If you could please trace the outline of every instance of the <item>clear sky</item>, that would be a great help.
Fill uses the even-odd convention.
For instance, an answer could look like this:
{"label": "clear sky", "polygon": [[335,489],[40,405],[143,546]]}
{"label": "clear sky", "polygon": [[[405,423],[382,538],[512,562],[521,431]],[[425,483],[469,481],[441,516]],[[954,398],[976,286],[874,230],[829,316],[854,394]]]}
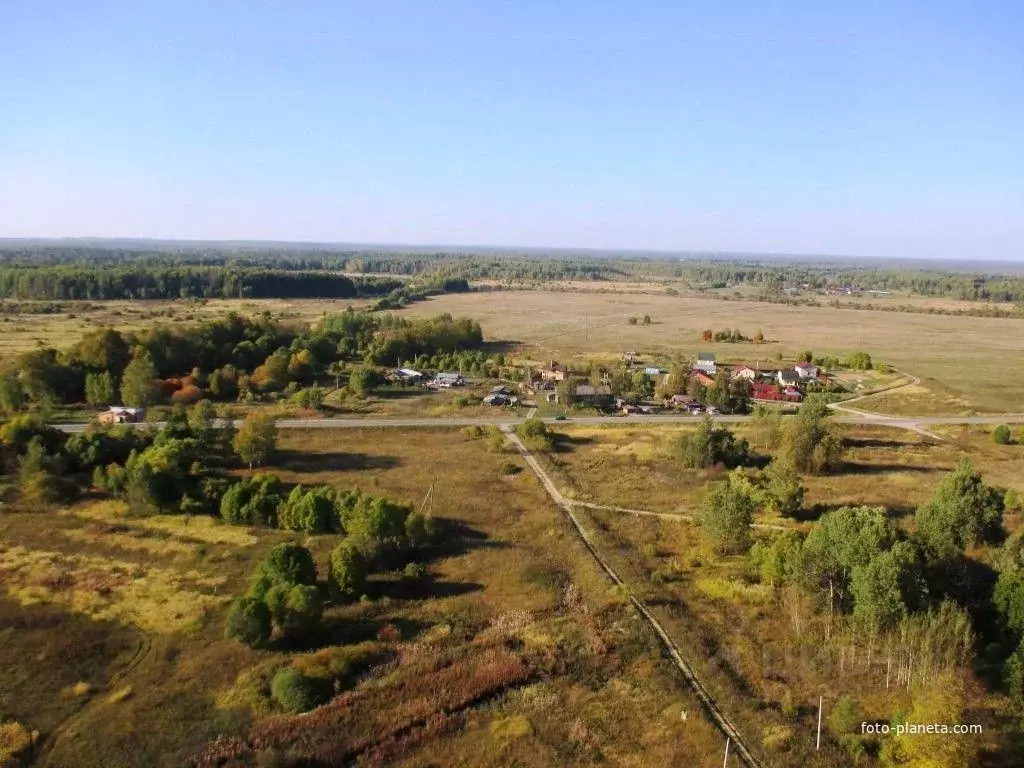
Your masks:
{"label": "clear sky", "polygon": [[843,254],[871,256],[1024,259],[1024,2],[857,0],[853,2],[517,0],[322,2],[0,0],[0,236],[109,236],[633,248]]}

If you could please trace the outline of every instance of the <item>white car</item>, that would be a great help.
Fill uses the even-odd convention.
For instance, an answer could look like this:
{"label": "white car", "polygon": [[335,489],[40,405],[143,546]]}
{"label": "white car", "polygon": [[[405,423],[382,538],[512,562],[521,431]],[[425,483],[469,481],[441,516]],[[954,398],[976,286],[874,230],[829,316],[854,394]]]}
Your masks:
{"label": "white car", "polygon": [[708,406],[706,409],[707,414],[712,415],[719,415],[720,412],[716,407],[712,406]]}

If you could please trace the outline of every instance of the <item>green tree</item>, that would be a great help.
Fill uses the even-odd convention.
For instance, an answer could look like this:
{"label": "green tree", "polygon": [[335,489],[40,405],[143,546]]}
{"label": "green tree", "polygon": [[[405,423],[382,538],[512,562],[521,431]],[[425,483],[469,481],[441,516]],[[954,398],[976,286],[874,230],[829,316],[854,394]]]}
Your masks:
{"label": "green tree", "polygon": [[262,600],[254,597],[242,597],[234,602],[229,610],[225,630],[225,638],[244,643],[252,647],[261,647],[269,640],[271,632],[271,618],[270,611]]}
{"label": "green tree", "polygon": [[369,564],[365,556],[352,541],[344,541],[335,547],[331,554],[330,566],[330,575],[332,584],[338,594],[347,599],[355,599],[363,593],[369,569]]}
{"label": "green tree", "polygon": [[853,617],[859,624],[873,634],[894,628],[911,612],[917,609],[922,603],[927,590],[922,574],[920,561],[913,545],[906,541],[897,542],[887,551],[879,553],[872,557],[868,564],[855,567],[852,573],[851,590],[854,602]]}
{"label": "green tree", "polygon": [[265,602],[269,610],[273,624],[286,634],[307,634],[315,630],[319,624],[323,613],[323,605],[318,588],[314,585],[302,584],[278,584],[268,590],[265,596]]}
{"label": "green tree", "polygon": [[331,488],[324,486],[305,489],[301,484],[294,487],[278,512],[279,524],[284,529],[314,534],[327,533],[337,529],[339,522],[335,504],[335,493]]}
{"label": "green tree", "polygon": [[250,589],[250,595],[262,600],[273,587],[280,585],[316,585],[316,567],[311,554],[308,549],[292,542],[285,542],[274,546],[259,566]]}
{"label": "green tree", "polygon": [[698,517],[698,521],[703,532],[720,552],[743,552],[751,547],[750,528],[756,506],[754,500],[734,483],[726,482],[714,485],[702,503]]}
{"label": "green tree", "polygon": [[760,581],[774,587],[794,580],[801,573],[803,536],[796,531],[788,530],[783,532],[769,541],[761,540],[755,543],[750,552],[751,563]]}
{"label": "green tree", "polygon": [[861,724],[865,718],[857,700],[847,697],[842,697],[836,703],[828,717],[828,726],[834,737],[854,764],[866,756],[866,749],[860,736],[861,732]]}
{"label": "green tree", "polygon": [[678,439],[674,451],[685,468],[705,468],[719,464],[731,468],[743,465],[750,461],[749,448],[746,440],[736,438],[732,432],[724,427],[716,427],[710,416],[704,416],[694,433],[681,435]]}
{"label": "green tree", "polygon": [[281,486],[276,476],[258,473],[234,484],[225,492],[220,501],[220,515],[226,521],[235,524],[244,525],[277,527],[277,511],[282,501],[281,494]]}
{"label": "green tree", "polygon": [[21,410],[24,404],[25,395],[23,391],[19,380],[16,374],[10,371],[6,371],[0,374],[0,412],[5,416],[9,416]]}
{"label": "green tree", "polygon": [[348,388],[351,393],[358,397],[367,397],[382,384],[382,378],[374,367],[366,365],[355,368],[350,374],[348,384]]}
{"label": "green tree", "polygon": [[781,460],[800,472],[811,474],[822,474],[837,469],[842,459],[842,443],[829,421],[827,408],[822,400],[809,397],[801,406],[795,419],[791,419],[782,429],[779,454]]}
{"label": "green tree", "polygon": [[1013,704],[1018,711],[1024,711],[1024,640],[1007,659],[1004,665],[1004,679],[1006,683],[1007,691]]}
{"label": "green tree", "polygon": [[126,367],[121,382],[121,399],[125,405],[135,407],[145,407],[155,402],[157,395],[155,383],[158,374],[149,351],[141,350]]}
{"label": "green tree", "polygon": [[92,405],[108,405],[115,402],[116,390],[111,374],[107,371],[96,373],[87,373],[85,377],[85,392],[86,402]]}
{"label": "green tree", "polygon": [[272,414],[257,411],[253,411],[245,418],[233,440],[232,445],[238,457],[249,466],[250,470],[256,465],[262,464],[270,459],[275,451],[277,434],[276,421]]}
{"label": "green tree", "polygon": [[751,424],[754,445],[760,450],[769,451],[777,448],[781,437],[782,421],[781,414],[778,409],[764,404],[757,404],[754,408]]}
{"label": "green tree", "polygon": [[849,604],[849,587],[854,569],[868,565],[874,556],[891,548],[895,541],[895,533],[883,507],[843,507],[824,514],[804,541],[804,565],[802,577],[807,587],[825,590],[830,611],[837,606],[842,608]]}
{"label": "green tree", "polygon": [[772,462],[763,474],[763,499],[765,508],[769,511],[776,514],[789,517],[796,517],[800,512],[803,505],[805,490],[800,477],[790,466],[780,463]]}
{"label": "green tree", "polygon": [[960,555],[968,544],[993,543],[999,541],[1003,535],[1003,496],[995,489],[985,485],[969,459],[963,459],[954,471],[942,479],[929,502],[917,510],[915,518],[918,532],[931,558],[938,561],[949,561]]}

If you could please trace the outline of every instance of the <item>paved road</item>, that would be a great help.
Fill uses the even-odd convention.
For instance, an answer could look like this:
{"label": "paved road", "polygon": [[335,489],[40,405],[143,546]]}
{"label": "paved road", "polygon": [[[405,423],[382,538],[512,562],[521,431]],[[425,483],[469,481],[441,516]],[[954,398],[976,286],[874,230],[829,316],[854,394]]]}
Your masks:
{"label": "paved road", "polygon": [[[467,418],[336,418],[314,419],[281,419],[276,423],[279,429],[402,428],[428,427],[455,428],[475,425],[484,426],[498,426],[522,423],[524,418],[471,417]],[[954,416],[898,417],[860,412],[845,411],[832,419],[837,423],[879,425],[918,431],[923,427],[935,425],[977,425],[1024,424],[1024,414],[1010,414],[979,416]],[[697,424],[700,420],[696,415],[660,415],[600,416],[574,417],[562,421],[552,418],[544,418],[545,422],[554,424],[626,426],[668,424]],[[715,422],[728,423],[741,423],[753,419],[748,415],[723,415],[714,417]],[[74,424],[65,423],[53,425],[66,432],[81,432],[89,425],[80,423]],[[236,427],[242,422],[234,421]],[[163,424],[157,421],[154,426]]]}

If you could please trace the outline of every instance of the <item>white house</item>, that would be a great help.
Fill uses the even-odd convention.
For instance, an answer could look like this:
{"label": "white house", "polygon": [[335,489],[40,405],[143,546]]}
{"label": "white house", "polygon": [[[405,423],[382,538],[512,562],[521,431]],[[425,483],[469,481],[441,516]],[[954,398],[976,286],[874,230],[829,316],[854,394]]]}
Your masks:
{"label": "white house", "polygon": [[795,366],[795,370],[801,379],[814,379],[818,377],[819,370],[818,367],[809,363],[802,363]]}
{"label": "white house", "polygon": [[697,358],[697,362],[693,365],[694,369],[702,371],[707,374],[714,375],[716,371],[715,355],[713,353],[699,352]]}

